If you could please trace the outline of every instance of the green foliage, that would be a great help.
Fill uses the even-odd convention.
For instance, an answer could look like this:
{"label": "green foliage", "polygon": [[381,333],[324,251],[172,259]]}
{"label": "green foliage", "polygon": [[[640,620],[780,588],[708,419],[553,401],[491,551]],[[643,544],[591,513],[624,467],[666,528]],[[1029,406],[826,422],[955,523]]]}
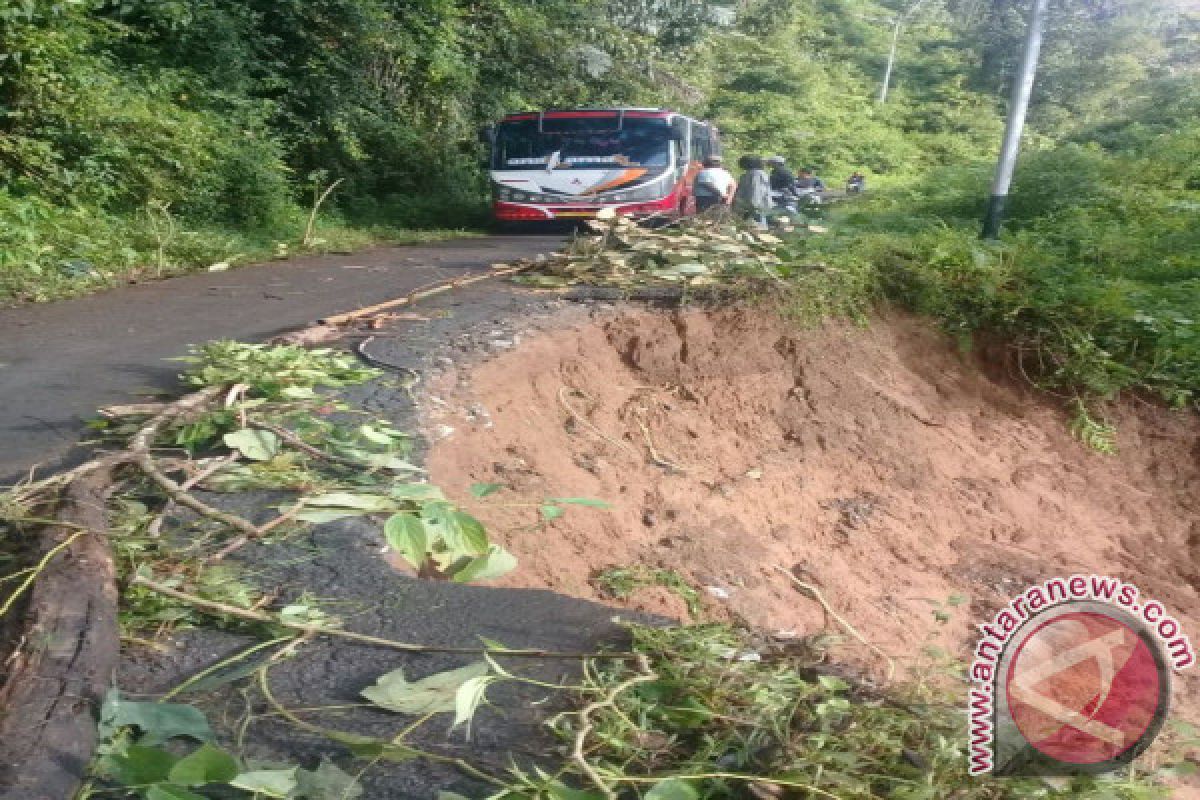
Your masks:
{"label": "green foliage", "polygon": [[[1040,385],[1076,389],[1089,396],[1110,397],[1128,388],[1152,391],[1176,407],[1191,404],[1200,394],[1200,230],[1190,219],[1200,201],[1190,183],[1200,129],[1192,121],[1177,133],[1156,136],[1153,147],[1140,146],[1140,133],[1132,132],[1136,146],[1114,126],[1104,128],[1106,147],[1081,141],[1030,153],[1020,165],[1010,208],[1009,235],[995,245],[977,239],[986,170],[971,168],[942,169],[920,182],[879,192],[873,200],[841,212],[829,237],[806,240],[797,260],[827,262],[837,276],[862,276],[847,287],[847,295],[886,297],[939,319],[951,333],[965,338],[983,332],[1010,342],[1021,367]],[[1127,122],[1127,129],[1156,124],[1152,116]],[[1179,109],[1169,106],[1164,113],[1175,116]]]}
{"label": "green foliage", "polygon": [[677,572],[671,569],[653,568],[642,565],[634,565],[626,567],[615,567],[604,570],[594,578],[594,583],[599,587],[617,599],[626,599],[640,589],[656,586],[666,588],[681,598],[686,604],[689,613],[694,620],[702,612],[701,594]]}
{"label": "green foliage", "polygon": [[[598,696],[612,702],[593,704],[585,757],[591,770],[588,776],[620,791],[635,788],[661,800],[691,800],[697,797],[783,796],[790,795],[848,798],[892,797],[909,799],[968,798],[1168,797],[1170,791],[1145,778],[1075,778],[1054,788],[1036,779],[993,779],[968,776],[960,677],[941,687],[930,682],[894,687],[884,692],[857,685],[787,654],[762,650],[760,638],[721,624],[671,628],[632,627],[633,649],[647,659],[640,669],[628,662],[610,661],[594,666],[582,696],[592,702]],[[558,783],[564,776],[533,772],[519,774],[505,799],[579,800],[602,796],[590,790],[571,793]],[[579,734],[580,715],[560,715],[556,728],[569,742]]]}
{"label": "green foliage", "polygon": [[1099,421],[1094,418],[1081,400],[1076,400],[1075,415],[1071,425],[1072,432],[1086,445],[1092,449],[1108,455],[1113,455],[1117,453],[1116,436],[1116,429],[1111,424]]}
{"label": "green foliage", "polygon": [[184,383],[194,387],[246,385],[255,394],[267,400],[309,400],[315,398],[315,388],[335,388],[364,383],[380,375],[378,370],[365,366],[353,355],[325,348],[309,349],[293,345],[275,345],[253,344],[226,340],[211,342],[192,349],[192,355],[177,359],[195,365],[182,376]]}
{"label": "green foliage", "polygon": [[[357,780],[326,760],[316,770],[251,768],[233,754],[213,744],[213,734],[203,712],[191,705],[157,702],[132,702],[113,689],[108,694],[101,712],[98,752],[91,771],[96,778],[146,800],[206,800],[208,790],[222,787],[222,797],[257,798],[285,798],[289,800],[352,800],[363,795]],[[188,752],[182,751],[184,741],[201,743]],[[84,791],[85,797],[111,791],[91,789]]]}

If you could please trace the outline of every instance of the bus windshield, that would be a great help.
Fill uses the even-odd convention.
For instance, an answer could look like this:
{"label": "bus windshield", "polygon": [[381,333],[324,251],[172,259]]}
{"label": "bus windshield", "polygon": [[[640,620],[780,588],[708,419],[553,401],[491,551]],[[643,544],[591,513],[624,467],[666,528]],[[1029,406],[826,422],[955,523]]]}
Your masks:
{"label": "bus windshield", "polygon": [[617,117],[594,118],[546,118],[539,133],[537,120],[521,120],[502,123],[497,126],[492,164],[494,170],[545,169],[580,167],[667,167],[670,162],[670,129],[666,118],[626,118],[621,128],[617,130]]}

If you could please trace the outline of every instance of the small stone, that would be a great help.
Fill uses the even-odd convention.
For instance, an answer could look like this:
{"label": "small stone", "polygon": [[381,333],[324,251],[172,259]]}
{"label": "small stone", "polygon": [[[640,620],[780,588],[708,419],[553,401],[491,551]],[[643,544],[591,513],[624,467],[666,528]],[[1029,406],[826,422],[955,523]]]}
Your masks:
{"label": "small stone", "polygon": [[719,600],[728,600],[732,594],[728,590],[717,586],[705,586],[705,591],[711,596]]}
{"label": "small stone", "polygon": [[656,524],[657,520],[656,514],[650,510],[645,510],[642,516],[642,524],[647,527],[652,527]]}

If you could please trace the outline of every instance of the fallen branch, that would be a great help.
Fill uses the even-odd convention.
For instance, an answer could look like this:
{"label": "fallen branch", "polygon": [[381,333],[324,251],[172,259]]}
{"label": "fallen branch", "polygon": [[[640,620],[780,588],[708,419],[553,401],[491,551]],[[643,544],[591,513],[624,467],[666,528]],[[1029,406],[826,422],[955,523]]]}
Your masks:
{"label": "fallen branch", "polygon": [[328,453],[306,442],[298,435],[284,427],[264,422],[249,420],[248,427],[272,433],[280,439],[294,448],[314,458],[338,465],[358,469],[370,469],[369,465],[356,460]]}
{"label": "fallen branch", "polygon": [[[225,456],[214,458],[197,472],[179,485],[183,491],[189,491],[211,477],[225,467],[237,462],[240,457],[238,453]],[[167,518],[176,509],[176,503],[172,500],[168,500],[164,507],[147,527],[146,531],[149,536],[156,537],[160,535],[162,526]]]}
{"label": "fallen branch", "polygon": [[488,272],[434,283],[421,287],[402,297],[352,311],[320,319],[318,325],[329,326],[344,325],[361,319],[370,317],[393,308],[409,305],[423,299],[490,279],[512,275],[532,268],[538,264],[529,263],[492,269]]}
{"label": "fallen branch", "polygon": [[513,657],[582,660],[587,659],[601,659],[624,660],[640,658],[638,654],[623,652],[606,653],[590,652],[565,652],[531,649],[495,649],[452,647],[407,643],[335,628],[292,622],[274,614],[243,608],[209,600],[170,587],[139,575],[133,578],[130,585],[139,586],[185,603],[201,611],[284,627],[304,633],[342,639],[404,652],[425,653],[441,653],[497,657]]}
{"label": "fallen branch", "polygon": [[614,708],[617,698],[624,692],[641,683],[657,679],[657,674],[651,669],[647,657],[642,654],[635,654],[635,661],[639,674],[615,686],[600,700],[590,703],[578,712],[580,724],[572,746],[571,759],[594,786],[605,796],[606,800],[617,800],[617,794],[588,761],[584,753],[587,738],[593,729],[592,714],[605,708]]}
{"label": "fallen branch", "polygon": [[833,617],[845,631],[865,646],[883,658],[888,665],[887,680],[891,681],[894,677],[896,666],[894,660],[879,647],[868,640],[829,604],[818,587],[800,580],[792,571],[780,565],[775,565],[776,569],[788,576],[794,585],[817,601],[828,615]]}
{"label": "fallen branch", "polygon": [[119,656],[115,570],[106,539],[106,499],[111,487],[111,472],[97,465],[68,485],[58,523],[43,530],[44,554],[32,575],[36,576],[25,617],[21,648],[9,660],[9,672],[0,691],[0,705],[6,710],[0,721],[0,800],[58,800],[75,796],[86,776],[96,738],[96,720],[106,692],[110,688]]}
{"label": "fallen branch", "polygon": [[164,402],[150,402],[131,404],[106,406],[98,410],[99,415],[109,419],[132,416],[147,416],[159,414],[168,409],[171,404]]}
{"label": "fallen branch", "polygon": [[259,535],[259,528],[243,518],[218,510],[202,502],[162,471],[153,457],[151,449],[159,432],[172,420],[200,410],[222,394],[226,387],[209,387],[187,396],[171,405],[137,432],[129,444],[129,458],[153,481],[166,493],[170,501],[190,509],[203,516],[240,531],[252,537]]}
{"label": "fallen branch", "polygon": [[302,498],[292,506],[271,521],[258,528],[255,535],[244,534],[231,541],[219,551],[204,561],[206,566],[220,562],[253,540],[264,536],[286,522],[292,519],[302,510],[306,507],[306,498]]}

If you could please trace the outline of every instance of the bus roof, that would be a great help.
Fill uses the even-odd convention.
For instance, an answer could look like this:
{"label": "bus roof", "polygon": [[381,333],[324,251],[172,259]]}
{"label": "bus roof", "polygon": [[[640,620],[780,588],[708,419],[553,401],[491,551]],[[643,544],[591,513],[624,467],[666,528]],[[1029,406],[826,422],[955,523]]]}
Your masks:
{"label": "bus roof", "polygon": [[666,118],[677,115],[673,111],[661,108],[635,107],[615,107],[607,108],[550,109],[540,112],[523,112],[506,115],[501,122],[543,119],[598,118],[620,116],[640,118]]}

